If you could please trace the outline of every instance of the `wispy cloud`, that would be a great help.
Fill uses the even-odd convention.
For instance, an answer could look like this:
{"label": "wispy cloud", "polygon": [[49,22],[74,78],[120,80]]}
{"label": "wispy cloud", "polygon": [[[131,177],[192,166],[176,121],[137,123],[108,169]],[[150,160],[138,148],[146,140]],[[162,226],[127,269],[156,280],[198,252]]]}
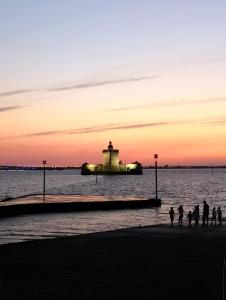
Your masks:
{"label": "wispy cloud", "polygon": [[76,89],[81,89],[95,87],[113,84],[123,83],[140,81],[145,80],[158,78],[160,76],[158,75],[153,75],[151,76],[135,77],[131,77],[119,79],[110,80],[98,81],[93,81],[82,83],[67,85],[50,89],[47,90],[51,91],[60,91]]}
{"label": "wispy cloud", "polygon": [[159,77],[159,75],[151,75],[149,76],[129,77],[114,79],[108,79],[99,81],[93,80],[89,80],[81,82],[73,83],[69,84],[63,83],[51,88],[28,89],[22,89],[14,90],[3,92],[0,93],[0,97],[7,97],[16,95],[21,94],[23,94],[31,92],[57,92],[69,90],[79,89],[83,89],[102,86],[107,85],[134,82],[146,80],[155,79]]}
{"label": "wispy cloud", "polygon": [[125,111],[139,109],[148,108],[163,107],[178,106],[189,105],[202,104],[213,103],[222,102],[226,102],[226,97],[221,97],[217,98],[200,99],[184,100],[180,100],[168,102],[163,102],[165,101],[160,102],[148,103],[139,105],[129,106],[119,107],[113,108],[106,110],[103,111],[106,112],[112,112]]}
{"label": "wispy cloud", "polygon": [[211,103],[222,102],[226,102],[226,97],[217,97],[215,98],[210,98],[202,100],[194,100],[190,102],[193,104],[197,104],[195,103],[200,104]]}
{"label": "wispy cloud", "polygon": [[155,127],[169,126],[173,125],[190,124],[205,125],[209,126],[214,125],[226,125],[226,117],[219,117],[221,118],[209,119],[192,120],[176,121],[152,122],[142,123],[114,123],[96,126],[84,127],[75,129],[61,130],[57,130],[37,132],[22,135],[6,137],[2,139],[6,139],[30,138],[49,136],[60,135],[70,135],[89,134],[117,130],[124,130],[139,129]]}
{"label": "wispy cloud", "polygon": [[199,123],[205,125],[217,125],[215,126],[224,125],[222,126],[226,125],[226,116],[222,116],[215,119],[211,120],[208,120],[210,119],[200,121]]}
{"label": "wispy cloud", "polygon": [[224,62],[226,61],[226,57],[224,56],[220,56],[216,57],[209,57],[193,60],[195,59],[189,60],[188,60],[182,64],[192,65],[192,64],[196,65],[203,64],[215,63]]}
{"label": "wispy cloud", "polygon": [[203,54],[200,56],[190,56],[174,58],[164,57],[166,58],[161,59],[161,61],[142,61],[135,63],[125,64],[121,64],[117,65],[112,68],[113,71],[128,72],[134,72],[135,69],[137,73],[138,72],[148,72],[149,70],[153,70],[154,72],[161,73],[167,71],[167,72],[178,68],[183,69],[184,67],[191,66],[207,65],[210,64],[222,63],[226,62],[226,56],[224,55],[213,56],[211,57],[206,56],[206,58]]}
{"label": "wispy cloud", "polygon": [[125,111],[138,109],[150,107],[152,105],[150,104],[142,104],[140,105],[128,106],[113,108],[102,111],[105,112],[112,112]]}
{"label": "wispy cloud", "polygon": [[155,127],[159,126],[170,125],[174,123],[166,122],[153,122],[151,123],[146,123],[126,124],[122,124],[116,123],[97,126],[86,127],[82,128],[65,130],[60,130],[46,131],[33,133],[24,135],[7,137],[6,139],[18,138],[31,137],[49,136],[56,135],[71,135],[82,134],[93,133],[109,131],[116,130],[127,130],[140,128]]}
{"label": "wispy cloud", "polygon": [[5,92],[1,92],[0,95],[0,97],[5,97],[12,96],[20,94],[22,94],[34,91],[35,90],[24,89],[20,89],[18,90],[13,90]]}
{"label": "wispy cloud", "polygon": [[[69,84],[62,83],[55,87],[51,88],[47,88],[23,89],[10,90],[5,92],[0,92],[0,97],[4,97],[13,96],[19,94],[23,94],[38,91],[38,92],[43,91],[47,92],[50,91],[61,91],[77,89],[82,89],[101,86],[106,85],[122,83],[138,81],[153,79],[160,77],[160,75],[135,76],[131,76],[124,74],[115,79],[110,79],[98,80],[94,79],[90,80],[86,80]],[[179,58],[176,60],[168,59],[164,60],[164,64],[166,69],[171,68],[178,66],[191,65],[195,65],[213,63],[226,62],[226,56],[219,56],[217,57],[195,58]],[[138,70],[139,66],[143,71],[144,66],[149,70],[154,67],[158,67],[159,64],[148,62],[141,62],[134,64],[123,64],[112,67],[112,70],[119,70],[121,71],[125,69],[129,72],[134,72],[134,69]]]}
{"label": "wispy cloud", "polygon": [[15,110],[23,108],[25,106],[6,106],[4,107],[0,107],[0,113],[3,112]]}
{"label": "wispy cloud", "polygon": [[146,123],[126,124],[110,124],[99,126],[88,127],[75,129],[54,131],[41,132],[32,134],[26,135],[26,137],[30,137],[43,136],[49,135],[68,134],[81,134],[92,133],[109,131],[114,130],[125,130],[132,129],[149,127],[158,126],[168,125],[171,123],[165,122],[157,122],[155,123]]}

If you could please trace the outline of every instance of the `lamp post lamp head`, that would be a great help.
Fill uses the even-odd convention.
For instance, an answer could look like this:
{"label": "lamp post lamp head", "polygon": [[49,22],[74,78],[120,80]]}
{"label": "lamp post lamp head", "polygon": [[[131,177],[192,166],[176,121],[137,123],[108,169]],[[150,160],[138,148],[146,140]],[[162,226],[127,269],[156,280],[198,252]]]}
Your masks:
{"label": "lamp post lamp head", "polygon": [[154,159],[158,159],[158,154],[154,154]]}
{"label": "lamp post lamp head", "polygon": [[47,163],[47,161],[45,160],[43,160],[43,165],[46,165]]}

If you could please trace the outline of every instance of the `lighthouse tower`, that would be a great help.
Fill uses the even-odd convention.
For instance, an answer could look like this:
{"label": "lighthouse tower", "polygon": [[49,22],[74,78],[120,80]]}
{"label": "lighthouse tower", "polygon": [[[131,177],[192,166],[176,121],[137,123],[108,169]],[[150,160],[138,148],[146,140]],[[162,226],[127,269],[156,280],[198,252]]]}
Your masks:
{"label": "lighthouse tower", "polygon": [[119,169],[119,151],[118,149],[114,149],[111,141],[109,141],[108,149],[106,149],[102,150],[103,156],[103,171],[107,171],[109,172],[114,171],[118,171]]}

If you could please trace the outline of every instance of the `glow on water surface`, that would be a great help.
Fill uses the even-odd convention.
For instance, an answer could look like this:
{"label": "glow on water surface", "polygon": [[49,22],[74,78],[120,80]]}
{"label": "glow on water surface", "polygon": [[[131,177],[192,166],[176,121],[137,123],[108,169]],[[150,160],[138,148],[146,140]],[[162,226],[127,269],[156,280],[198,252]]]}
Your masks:
{"label": "glow on water surface", "polygon": [[[165,169],[158,172],[159,186],[159,196],[163,202],[161,208],[132,210],[67,213],[39,214],[0,219],[0,243],[18,242],[31,239],[50,238],[62,236],[74,235],[100,231],[105,231],[129,227],[150,225],[164,223],[169,223],[168,209],[172,206],[176,208],[181,204],[185,206],[185,218],[188,211],[198,204],[202,205],[204,199],[212,206],[220,206],[225,213],[226,193],[226,169],[214,169],[213,175],[211,169]],[[119,195],[142,196],[150,198],[155,196],[154,170],[145,170],[143,176],[98,176],[98,182],[96,183],[95,176],[80,176],[78,170],[71,171],[51,171],[47,172],[47,193],[56,194],[113,195]],[[0,199],[7,197],[14,197],[42,192],[42,171],[0,171]]]}

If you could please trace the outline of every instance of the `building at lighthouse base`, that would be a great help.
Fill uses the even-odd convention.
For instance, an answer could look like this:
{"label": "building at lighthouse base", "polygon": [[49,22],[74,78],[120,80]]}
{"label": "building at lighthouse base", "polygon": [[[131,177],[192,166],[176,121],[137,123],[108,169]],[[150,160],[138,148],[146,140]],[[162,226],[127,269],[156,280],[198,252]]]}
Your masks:
{"label": "building at lighthouse base", "polygon": [[82,164],[81,173],[83,175],[97,175],[95,174],[102,175],[141,175],[142,173],[142,167],[141,163],[137,162],[126,164],[122,164],[122,163],[119,159],[119,151],[118,149],[114,149],[111,141],[110,141],[107,149],[102,150],[103,158],[103,164],[92,164],[85,162],[87,163]]}

